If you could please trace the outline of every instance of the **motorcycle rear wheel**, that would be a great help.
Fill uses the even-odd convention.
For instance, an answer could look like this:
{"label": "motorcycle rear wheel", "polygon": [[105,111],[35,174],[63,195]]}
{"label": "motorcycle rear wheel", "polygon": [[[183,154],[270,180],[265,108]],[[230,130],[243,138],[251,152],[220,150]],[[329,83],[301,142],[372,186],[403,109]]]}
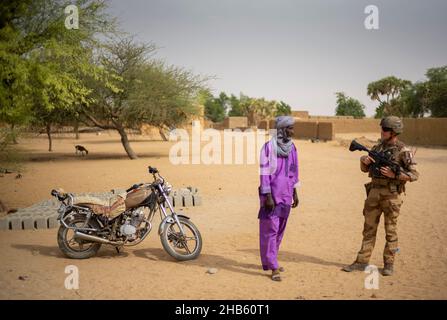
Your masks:
{"label": "motorcycle rear wheel", "polygon": [[[86,259],[96,255],[101,246],[101,243],[91,242],[74,238],[74,233],[73,229],[69,229],[61,225],[58,231],[57,241],[59,247],[63,254],[69,258],[76,259]],[[85,222],[86,216],[78,214],[74,216],[74,220],[68,223],[71,226],[76,226],[81,227]],[[100,228],[100,226],[96,220],[91,218],[89,222],[86,227],[89,228]]]}

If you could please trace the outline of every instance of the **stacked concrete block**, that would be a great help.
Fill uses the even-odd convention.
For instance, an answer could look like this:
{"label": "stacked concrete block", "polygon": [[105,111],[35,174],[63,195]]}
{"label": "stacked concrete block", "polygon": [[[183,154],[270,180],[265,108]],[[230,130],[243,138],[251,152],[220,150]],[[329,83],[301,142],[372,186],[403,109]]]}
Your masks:
{"label": "stacked concrete block", "polygon": [[35,224],[34,217],[28,216],[24,216],[22,219],[22,226],[24,230],[33,230],[35,227],[34,222]]}
{"label": "stacked concrete block", "polygon": [[183,197],[180,195],[174,195],[173,198],[173,204],[175,207],[179,207],[183,206]]}
{"label": "stacked concrete block", "polygon": [[199,194],[195,194],[191,197],[193,197],[193,204],[194,206],[198,206],[202,204],[202,198]]}
{"label": "stacked concrete block", "polygon": [[47,218],[43,216],[39,216],[35,217],[35,222],[34,220],[35,228],[38,229],[47,229],[48,227]]}
{"label": "stacked concrete block", "polygon": [[201,198],[196,187],[192,187],[190,186],[186,188],[181,188],[177,190],[173,191],[174,205],[176,207],[182,207],[197,206],[202,204]]}
{"label": "stacked concrete block", "polygon": [[[60,223],[57,219],[58,215],[57,210],[60,206],[60,202],[54,199],[50,199],[38,203],[26,208],[19,209],[18,211],[0,219],[0,231],[11,230],[39,230],[59,227]],[[169,198],[174,207],[182,207],[197,206],[202,204],[202,199],[198,192],[198,188],[190,186],[173,191]],[[83,193],[75,194],[75,197],[84,196],[89,196],[108,201],[126,190],[122,189],[113,189],[109,192]]]}
{"label": "stacked concrete block", "polygon": [[11,217],[10,219],[9,217],[9,222],[11,230],[21,230],[22,228],[22,219],[21,221],[20,217]]}
{"label": "stacked concrete block", "polygon": [[185,207],[193,206],[193,198],[191,194],[189,195],[183,195],[183,203]]}
{"label": "stacked concrete block", "polygon": [[0,231],[10,230],[9,229],[9,219],[7,218],[3,218],[1,219],[0,220]]}
{"label": "stacked concrete block", "polygon": [[60,223],[57,219],[58,215],[50,215],[52,216],[48,217],[48,228],[58,228],[60,224]]}

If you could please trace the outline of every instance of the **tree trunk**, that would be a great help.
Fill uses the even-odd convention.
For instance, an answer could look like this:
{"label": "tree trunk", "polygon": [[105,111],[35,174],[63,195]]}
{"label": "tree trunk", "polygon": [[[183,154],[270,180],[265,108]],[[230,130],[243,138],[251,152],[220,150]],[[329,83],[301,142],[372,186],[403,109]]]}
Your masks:
{"label": "tree trunk", "polygon": [[117,128],[117,129],[121,137],[121,141],[124,148],[126,152],[130,159],[138,159],[138,157],[131,147],[126,133],[124,129],[121,126]]}
{"label": "tree trunk", "polygon": [[162,128],[159,128],[159,133],[162,138],[164,141],[168,141],[168,139],[164,132]]}
{"label": "tree trunk", "polygon": [[47,123],[46,126],[46,132],[48,137],[49,143],[49,147],[48,151],[52,152],[52,144],[51,127],[51,123]]}
{"label": "tree trunk", "polygon": [[75,137],[76,140],[79,140],[80,136],[79,135],[79,123],[77,120],[74,125],[74,129]]}
{"label": "tree trunk", "polygon": [[15,123],[11,124],[11,132],[13,144],[18,144],[18,143],[15,130],[15,124],[13,124]]}

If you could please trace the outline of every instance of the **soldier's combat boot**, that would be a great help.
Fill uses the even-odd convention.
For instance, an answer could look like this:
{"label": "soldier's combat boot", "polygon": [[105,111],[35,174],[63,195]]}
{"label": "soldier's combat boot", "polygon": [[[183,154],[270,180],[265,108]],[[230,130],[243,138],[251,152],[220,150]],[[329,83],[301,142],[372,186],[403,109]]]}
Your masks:
{"label": "soldier's combat boot", "polygon": [[342,270],[346,272],[359,271],[364,271],[365,269],[368,265],[367,263],[363,263],[355,262],[351,264],[343,267]]}
{"label": "soldier's combat boot", "polygon": [[393,264],[389,263],[386,263],[384,266],[382,273],[383,276],[390,276],[392,275],[394,270],[393,269]]}

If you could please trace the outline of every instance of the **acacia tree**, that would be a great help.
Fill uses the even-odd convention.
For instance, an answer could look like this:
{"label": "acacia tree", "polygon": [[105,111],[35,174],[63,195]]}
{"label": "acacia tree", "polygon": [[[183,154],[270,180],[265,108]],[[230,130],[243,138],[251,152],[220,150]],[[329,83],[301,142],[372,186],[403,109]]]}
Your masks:
{"label": "acacia tree", "polygon": [[398,115],[403,113],[403,110],[395,110],[401,105],[397,101],[400,96],[401,92],[411,86],[411,82],[407,80],[397,78],[393,76],[389,76],[376,81],[370,83],[367,88],[367,94],[371,99],[379,102],[379,106],[376,108],[376,112],[375,117],[378,118],[389,115],[393,114]]}
{"label": "acacia tree", "polygon": [[[51,123],[61,119],[61,113],[74,108],[80,104],[89,104],[88,97],[90,90],[82,79],[86,75],[96,76],[102,72],[91,60],[92,51],[98,44],[95,37],[98,33],[109,32],[114,29],[114,22],[105,12],[105,6],[102,0],[79,0],[74,2],[62,0],[37,0],[7,1],[2,3],[0,30],[0,61],[2,65],[0,72],[0,119],[14,125],[17,119],[31,119],[33,123],[46,128],[49,140],[49,151],[51,151]],[[69,4],[77,5],[81,18],[80,28],[76,30],[66,29],[64,22],[65,18],[64,9]]]}
{"label": "acacia tree", "polygon": [[253,119],[254,123],[250,123],[249,125],[256,125],[260,120],[269,119],[273,118],[277,112],[278,107],[278,103],[274,100],[270,101],[263,98],[250,98],[244,95],[241,99],[241,105],[244,113],[249,119]]}
{"label": "acacia tree", "polygon": [[81,111],[92,124],[103,129],[117,130],[120,135],[122,144],[130,159],[136,159],[137,155],[131,147],[127,134],[125,129],[139,129],[142,123],[153,125],[161,129],[166,128],[172,128],[185,121],[191,116],[198,113],[198,109],[194,102],[198,92],[201,88],[204,80],[180,68],[165,65],[164,63],[151,58],[156,48],[153,44],[143,44],[137,43],[129,37],[116,40],[106,45],[99,57],[99,63],[105,70],[108,78],[106,82],[99,83],[93,91],[91,97],[94,102],[89,106],[85,105]]}

